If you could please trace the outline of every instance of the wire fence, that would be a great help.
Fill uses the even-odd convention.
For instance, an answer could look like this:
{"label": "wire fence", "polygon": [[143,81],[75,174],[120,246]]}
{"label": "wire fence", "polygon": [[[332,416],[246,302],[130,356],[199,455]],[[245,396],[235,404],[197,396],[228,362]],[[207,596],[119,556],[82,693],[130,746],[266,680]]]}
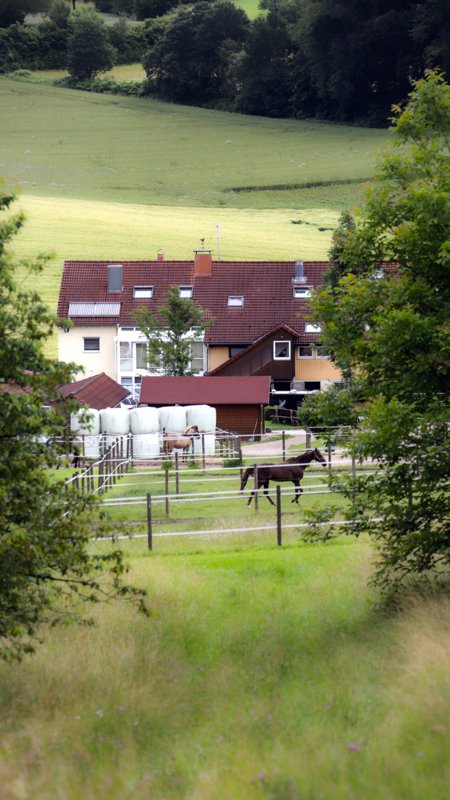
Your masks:
{"label": "wire fence", "polygon": [[[288,449],[289,437],[282,434],[274,454],[258,453],[258,444],[274,443],[273,437],[259,438],[242,450],[242,442],[234,452],[238,453],[237,464],[230,466],[216,458],[201,458],[201,468],[197,462],[192,470],[182,462],[177,451],[170,461],[164,455],[140,462],[133,457],[129,438],[121,437],[109,442],[100,459],[91,462],[80,472],[75,472],[66,482],[66,493],[72,488],[75,492],[99,497],[98,505],[109,508],[145,507],[145,519],[146,533],[126,534],[118,539],[147,538],[148,549],[153,550],[153,539],[161,537],[214,536],[276,530],[277,544],[281,547],[284,531],[308,527],[308,523],[290,523],[282,519],[281,498],[293,494],[291,488],[276,487],[276,503],[267,495],[276,512],[275,521],[270,524],[201,529],[179,530],[155,532],[155,508],[163,506],[168,520],[172,505],[199,503],[203,507],[206,501],[223,502],[234,500],[254,501],[254,506],[258,511],[258,470],[262,464],[276,464],[278,469],[292,467],[286,460],[293,455]],[[348,470],[355,482],[360,469],[367,475],[367,465],[357,464],[351,456],[344,458],[344,452],[336,453],[328,443],[327,456],[322,466],[309,466],[304,479],[304,486],[294,493],[293,502],[302,497],[334,494],[329,482],[332,470]],[[241,486],[244,471],[250,467],[253,471],[253,483],[245,495],[240,489],[222,488],[222,484],[238,479]],[[219,483],[220,488],[215,491],[199,489],[199,482],[208,484]],[[126,492],[141,485],[145,493],[128,497]],[[115,497],[108,495],[120,478],[118,490],[126,495]],[[325,524],[348,525],[349,520],[333,520]],[[312,437],[305,441],[303,447],[317,443]]]}

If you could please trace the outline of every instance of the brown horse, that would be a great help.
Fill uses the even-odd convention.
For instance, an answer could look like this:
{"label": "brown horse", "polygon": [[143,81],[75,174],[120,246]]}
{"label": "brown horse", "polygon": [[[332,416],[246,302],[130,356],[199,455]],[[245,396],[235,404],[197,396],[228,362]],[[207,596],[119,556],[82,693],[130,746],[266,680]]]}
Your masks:
{"label": "brown horse", "polygon": [[321,463],[325,468],[327,461],[318,448],[307,451],[299,456],[291,458],[282,463],[272,464],[266,463],[249,467],[245,472],[242,477],[240,489],[244,489],[250,476],[254,474],[256,467],[257,473],[257,487],[252,490],[247,505],[250,505],[253,497],[262,485],[263,489],[265,495],[271,504],[275,505],[268,492],[269,481],[274,480],[279,482],[288,481],[292,481],[295,486],[295,495],[292,501],[298,503],[303,490],[300,485],[306,467],[314,460]]}
{"label": "brown horse", "polygon": [[165,437],[163,441],[163,451],[167,454],[172,454],[173,450],[180,449],[182,450],[182,457],[183,461],[186,461],[189,448],[192,447],[192,453],[194,449],[194,439],[200,437],[200,433],[197,425],[193,425],[186,429],[183,434]]}

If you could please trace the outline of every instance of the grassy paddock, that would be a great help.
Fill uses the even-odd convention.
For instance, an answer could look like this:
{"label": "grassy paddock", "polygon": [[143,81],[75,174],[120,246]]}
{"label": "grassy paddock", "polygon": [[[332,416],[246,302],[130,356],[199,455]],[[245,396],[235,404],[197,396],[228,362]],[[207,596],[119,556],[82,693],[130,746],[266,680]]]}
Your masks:
{"label": "grassy paddock", "polygon": [[143,620],[121,604],[97,608],[95,629],[72,627],[49,632],[46,643],[20,666],[0,664],[0,778],[4,800],[23,798],[72,800],[146,798],[201,800],[247,800],[270,798],[281,800],[353,798],[447,798],[449,773],[446,735],[450,710],[447,667],[450,650],[449,605],[430,602],[390,619],[376,613],[369,603],[370,552],[366,544],[345,541],[326,546],[235,550],[131,558],[131,580],[148,588],[153,617]]}

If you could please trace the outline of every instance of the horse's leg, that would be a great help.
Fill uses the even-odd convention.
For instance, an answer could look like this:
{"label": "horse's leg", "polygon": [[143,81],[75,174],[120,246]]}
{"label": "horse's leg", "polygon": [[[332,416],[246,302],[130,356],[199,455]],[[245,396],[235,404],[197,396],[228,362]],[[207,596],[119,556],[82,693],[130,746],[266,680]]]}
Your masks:
{"label": "horse's leg", "polygon": [[291,502],[294,502],[298,504],[299,502],[300,497],[303,492],[303,490],[301,486],[300,485],[300,481],[301,480],[297,479],[296,480],[292,480],[295,486],[295,495]]}
{"label": "horse's leg", "polygon": [[272,505],[276,505],[275,504],[270,496],[268,492],[269,484],[269,480],[267,480],[263,485],[263,491],[265,495],[269,501]]}

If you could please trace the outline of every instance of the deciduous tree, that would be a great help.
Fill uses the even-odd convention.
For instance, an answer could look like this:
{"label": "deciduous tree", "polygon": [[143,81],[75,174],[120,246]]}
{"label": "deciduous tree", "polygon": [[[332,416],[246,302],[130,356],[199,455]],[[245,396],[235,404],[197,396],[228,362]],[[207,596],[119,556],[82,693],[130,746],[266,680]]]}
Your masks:
{"label": "deciduous tree", "polygon": [[[107,597],[127,595],[142,606],[143,594],[122,582],[126,568],[121,551],[113,546],[105,549],[96,547],[95,537],[103,532],[112,533],[112,529],[95,510],[90,499],[81,497],[71,488],[66,493],[63,479],[56,479],[52,469],[61,464],[63,449],[60,438],[65,432],[66,417],[58,411],[58,386],[70,380],[74,371],[74,365],[64,365],[44,355],[43,344],[55,328],[55,319],[32,288],[34,275],[46,265],[46,256],[18,265],[9,253],[10,243],[25,222],[22,213],[7,217],[6,212],[14,197],[2,189],[0,195],[2,218],[0,225],[0,657],[18,657],[32,649],[45,624],[82,617],[89,601],[96,602]],[[26,278],[14,279],[17,267],[25,268]]]}
{"label": "deciduous tree", "polygon": [[97,75],[112,68],[114,61],[115,51],[110,43],[106,26],[102,18],[95,12],[83,9],[72,14],[70,18],[67,51],[67,60],[69,73],[75,81],[91,80]]}
{"label": "deciduous tree", "polygon": [[[377,176],[353,233],[348,236],[342,255],[348,271],[335,287],[325,288],[313,302],[315,318],[322,323],[323,337],[338,366],[351,369],[365,403],[364,423],[351,447],[357,457],[375,459],[378,465],[375,475],[360,479],[351,516],[356,520],[351,527],[352,532],[368,531],[376,540],[380,557],[377,579],[385,589],[401,585],[407,575],[448,568],[450,561],[450,499],[448,485],[450,467],[449,406],[450,364],[450,88],[440,74],[430,73],[416,83],[405,108],[394,108],[393,146],[381,158]],[[341,487],[350,498],[353,487]]]}
{"label": "deciduous tree", "polygon": [[135,315],[138,326],[146,338],[148,345],[148,363],[162,370],[166,375],[179,376],[192,374],[191,369],[191,350],[193,342],[199,341],[204,330],[211,324],[212,320],[208,320],[204,312],[191,299],[180,297],[179,287],[174,285],[167,292],[164,303],[155,315],[144,307],[140,307]]}

